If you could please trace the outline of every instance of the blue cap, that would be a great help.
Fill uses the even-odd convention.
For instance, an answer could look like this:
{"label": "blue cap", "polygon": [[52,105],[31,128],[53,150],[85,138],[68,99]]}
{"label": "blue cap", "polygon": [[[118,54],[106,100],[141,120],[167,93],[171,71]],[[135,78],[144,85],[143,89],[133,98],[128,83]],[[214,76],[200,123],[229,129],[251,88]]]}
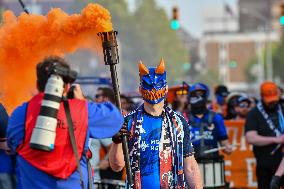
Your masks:
{"label": "blue cap", "polygon": [[189,89],[189,93],[191,93],[195,91],[204,91],[206,96],[206,98],[208,98],[210,94],[210,90],[209,90],[208,86],[202,83],[196,83],[192,85]]}
{"label": "blue cap", "polygon": [[248,96],[244,95],[240,96],[237,100],[237,104],[241,104],[240,103],[245,101],[246,102],[251,103],[251,101]]}

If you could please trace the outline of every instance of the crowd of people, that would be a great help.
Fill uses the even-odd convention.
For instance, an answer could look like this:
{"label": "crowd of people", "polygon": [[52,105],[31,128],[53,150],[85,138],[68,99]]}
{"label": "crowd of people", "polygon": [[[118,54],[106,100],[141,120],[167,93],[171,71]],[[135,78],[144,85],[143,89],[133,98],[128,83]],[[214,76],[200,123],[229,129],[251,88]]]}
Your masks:
{"label": "crowd of people", "polygon": [[[253,97],[241,92],[234,92],[230,93],[227,87],[222,85],[216,87],[214,92],[215,100],[208,100],[209,90],[205,84],[199,83],[193,85],[189,88],[188,93],[180,93],[180,91],[176,91],[176,97],[173,106],[176,111],[178,111],[190,120],[191,124],[193,137],[200,136],[200,132],[205,133],[203,127],[210,129],[214,123],[216,131],[211,133],[214,137],[205,136],[205,141],[200,141],[193,143],[196,153],[196,157],[200,156],[199,152],[202,145],[204,149],[200,151],[203,152],[208,148],[217,148],[217,141],[222,146],[227,146],[225,149],[226,153],[231,153],[230,145],[227,142],[226,128],[224,125],[224,120],[240,120],[245,121],[245,135],[246,139],[253,147],[253,151],[256,161],[256,172],[258,187],[260,189],[274,189],[284,186],[283,179],[284,169],[283,150],[282,146],[284,142],[283,127],[283,105],[281,95],[283,91],[275,83],[267,81],[260,86],[260,98]],[[196,126],[197,131],[194,130]],[[226,144],[223,143],[225,139]],[[187,98],[180,96],[186,96]]]}
{"label": "crowd of people", "polygon": [[[63,86],[62,99],[58,111],[54,107],[54,103],[44,103],[44,100],[57,99],[45,91],[50,75],[50,70],[56,65],[72,70],[64,59],[52,56],[45,59],[37,65],[37,88],[39,93],[26,102],[16,108],[9,117],[3,105],[0,106],[0,189],[28,189],[99,188],[102,180],[125,180],[125,159],[122,146],[122,137],[126,136],[128,140],[130,167],[132,174],[133,188],[137,189],[156,188],[189,188],[194,189],[209,188],[218,183],[222,186],[229,187],[225,180],[214,180],[212,186],[210,182],[205,183],[205,173],[200,170],[200,163],[214,161],[223,162],[222,155],[218,152],[222,150],[226,154],[234,153],[233,145],[229,143],[229,137],[223,120],[240,120],[244,122],[246,140],[253,146],[253,151],[256,161],[256,175],[259,189],[277,189],[284,186],[284,161],[283,157],[284,131],[283,100],[281,96],[282,89],[274,83],[266,80],[260,87],[260,99],[241,92],[230,92],[226,86],[222,85],[216,86],[211,96],[209,86],[203,83],[194,83],[183,87],[175,91],[174,101],[170,103],[167,100],[168,87],[166,79],[166,70],[163,58],[157,67],[147,67],[140,61],[139,68],[141,102],[137,102],[127,95],[121,95],[121,113],[115,106],[115,95],[111,87],[99,87],[93,97],[86,97],[79,86],[63,76]],[[57,117],[56,137],[52,150],[48,152],[32,148],[30,140],[39,115],[49,116],[50,112],[43,105],[49,107]],[[72,123],[70,124],[66,107],[65,103],[69,104]],[[67,98],[72,84],[72,98]],[[76,153],[71,139],[75,139]],[[74,138],[69,134],[72,126]],[[116,188],[114,185],[107,188]],[[130,183],[126,178],[126,184]]]}

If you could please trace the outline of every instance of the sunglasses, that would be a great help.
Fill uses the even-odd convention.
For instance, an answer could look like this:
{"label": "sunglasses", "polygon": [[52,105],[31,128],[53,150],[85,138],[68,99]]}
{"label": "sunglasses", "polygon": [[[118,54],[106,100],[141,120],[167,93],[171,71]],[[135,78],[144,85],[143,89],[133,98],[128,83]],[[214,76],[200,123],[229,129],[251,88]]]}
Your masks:
{"label": "sunglasses", "polygon": [[242,108],[249,108],[249,104],[245,103],[241,103],[240,105],[239,103],[239,107]]}
{"label": "sunglasses", "polygon": [[187,93],[187,91],[185,90],[178,90],[180,91],[176,91],[176,95],[186,95]]}

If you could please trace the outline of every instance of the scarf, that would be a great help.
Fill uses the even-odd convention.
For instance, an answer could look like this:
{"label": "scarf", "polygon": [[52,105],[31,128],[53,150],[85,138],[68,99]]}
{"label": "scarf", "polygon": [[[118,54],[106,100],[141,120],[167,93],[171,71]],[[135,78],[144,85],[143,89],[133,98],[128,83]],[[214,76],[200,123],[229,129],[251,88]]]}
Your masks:
{"label": "scarf", "polygon": [[279,123],[279,127],[278,130],[275,126],[275,125],[269,116],[264,109],[262,102],[259,102],[257,105],[257,107],[259,111],[262,115],[266,121],[269,126],[270,129],[275,132],[276,136],[280,136],[282,132],[283,134],[284,132],[284,118],[282,112],[281,106],[279,104],[277,108],[277,110]]}
{"label": "scarf", "polygon": [[[183,170],[183,139],[184,135],[182,122],[176,114],[169,107],[165,107],[162,113],[162,127],[161,138],[159,146],[160,168],[160,184],[161,188],[180,189],[185,188],[185,178]],[[143,104],[134,112],[134,116],[132,120],[129,141],[130,160],[134,178],[134,189],[141,189],[140,162],[140,149],[141,137],[140,133],[144,132],[143,125]]]}

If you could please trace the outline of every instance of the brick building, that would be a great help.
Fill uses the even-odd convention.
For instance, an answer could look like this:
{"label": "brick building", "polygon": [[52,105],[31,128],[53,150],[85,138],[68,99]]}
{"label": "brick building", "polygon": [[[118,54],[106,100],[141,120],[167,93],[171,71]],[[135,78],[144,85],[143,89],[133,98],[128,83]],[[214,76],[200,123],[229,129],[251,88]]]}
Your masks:
{"label": "brick building", "polygon": [[[232,89],[239,90],[246,90],[249,88],[246,76],[245,75],[245,70],[248,64],[253,58],[257,57],[258,64],[257,67],[257,74],[258,82],[255,84],[257,85],[264,80],[264,61],[262,56],[264,51],[264,49],[267,44],[268,35],[265,33],[220,33],[218,34],[208,34],[204,36],[200,42],[200,55],[203,66],[205,70],[213,70],[218,73],[220,81],[227,85]],[[270,41],[277,41],[279,36],[275,33],[271,33],[269,37]]]}
{"label": "brick building", "polygon": [[[271,50],[266,51],[272,42],[278,42],[280,39],[280,33],[279,16],[280,12],[279,5],[284,2],[284,0],[267,0],[263,1],[257,0],[239,0],[236,6],[238,7],[230,7],[234,10],[228,15],[225,9],[221,7],[216,14],[208,14],[211,12],[207,10],[204,14],[205,19],[212,21],[205,22],[203,28],[205,29],[200,41],[200,59],[205,72],[209,70],[214,70],[218,75],[221,82],[229,86],[229,88],[239,90],[237,89],[247,90],[249,86],[245,73],[248,65],[253,58],[257,58],[257,64],[254,68],[253,72],[257,79],[255,86],[256,88],[264,79],[272,79],[273,77],[272,66],[266,67],[263,64],[271,65]],[[264,53],[269,56],[263,57]],[[265,78],[265,71],[267,77]],[[217,27],[219,23],[220,27]]]}

